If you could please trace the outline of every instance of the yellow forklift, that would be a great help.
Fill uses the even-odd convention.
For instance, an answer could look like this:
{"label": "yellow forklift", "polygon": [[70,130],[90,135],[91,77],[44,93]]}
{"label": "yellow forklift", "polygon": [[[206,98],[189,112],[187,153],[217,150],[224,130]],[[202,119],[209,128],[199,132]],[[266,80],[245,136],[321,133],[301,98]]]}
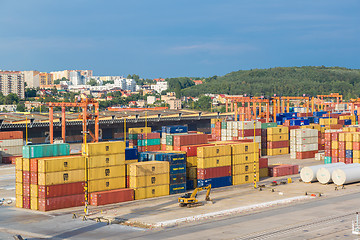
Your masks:
{"label": "yellow forklift", "polygon": [[205,200],[207,201],[211,201],[210,197],[211,185],[210,183],[209,185],[205,187],[201,187],[194,189],[195,190],[191,193],[184,193],[186,194],[178,198],[179,205],[180,207],[184,207],[186,206],[189,208],[199,206],[204,204],[202,202],[198,202],[197,195],[198,192],[203,190],[207,190]]}

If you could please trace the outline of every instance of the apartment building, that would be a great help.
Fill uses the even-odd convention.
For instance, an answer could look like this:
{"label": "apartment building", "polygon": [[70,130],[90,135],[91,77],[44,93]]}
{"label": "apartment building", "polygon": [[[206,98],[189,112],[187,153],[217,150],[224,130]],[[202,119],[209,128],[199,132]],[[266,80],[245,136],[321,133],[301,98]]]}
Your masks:
{"label": "apartment building", "polygon": [[24,74],[19,71],[0,71],[0,90],[5,96],[11,93],[15,93],[16,94],[21,98],[25,98],[25,89]]}
{"label": "apartment building", "polygon": [[40,74],[39,72],[40,84],[40,88],[46,85],[51,85],[55,84],[53,82],[53,75],[51,73],[41,72]]}
{"label": "apartment building", "polygon": [[24,75],[24,79],[27,88],[35,88],[40,87],[40,80],[39,71],[22,71],[22,72]]}

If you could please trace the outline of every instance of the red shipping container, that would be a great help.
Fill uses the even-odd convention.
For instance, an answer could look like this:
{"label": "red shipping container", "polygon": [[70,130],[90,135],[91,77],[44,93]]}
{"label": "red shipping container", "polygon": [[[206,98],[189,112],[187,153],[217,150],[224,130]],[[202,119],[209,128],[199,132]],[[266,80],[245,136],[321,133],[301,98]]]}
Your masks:
{"label": "red shipping container", "polygon": [[353,142],[353,150],[360,150],[360,142]]}
{"label": "red shipping container", "polygon": [[339,150],[345,150],[346,148],[346,142],[342,141],[339,141],[338,144]]}
{"label": "red shipping container", "polygon": [[23,139],[23,132],[21,131],[1,131],[0,134],[0,140],[19,139]]}
{"label": "red shipping container", "polygon": [[345,125],[345,120],[338,120],[338,124],[343,125]]}
{"label": "red shipping container", "polygon": [[332,149],[331,152],[331,156],[334,157],[339,157],[339,150],[336,149]]}
{"label": "red shipping container", "polygon": [[331,125],[331,129],[342,129],[343,127],[343,125],[339,124],[333,124],[335,125]]}
{"label": "red shipping container", "polygon": [[3,156],[2,159],[2,163],[7,164],[15,164],[16,160],[16,158],[20,157],[22,156]]}
{"label": "red shipping container", "polygon": [[303,159],[314,158],[316,153],[318,153],[318,150],[316,150],[314,151],[298,152],[296,152],[296,159]]}
{"label": "red shipping container", "polygon": [[[250,137],[254,136],[254,129],[243,129],[245,130],[239,129],[238,132],[238,136],[241,137]],[[255,136],[261,136],[261,129],[255,129]]]}
{"label": "red shipping container", "polygon": [[331,133],[325,133],[325,140],[331,141]]}
{"label": "red shipping container", "polygon": [[294,165],[283,164],[285,165],[270,165],[268,169],[269,169],[269,176],[277,177],[296,174],[299,172],[293,172],[296,171],[296,167],[294,167]]}
{"label": "red shipping container", "polygon": [[288,127],[289,129],[289,133],[290,131],[291,130],[296,129],[300,129],[300,126],[290,126]]}
{"label": "red shipping container", "polygon": [[325,141],[325,149],[327,150],[331,150],[331,141]]}
{"label": "red shipping container", "polygon": [[97,206],[109,204],[124,202],[134,200],[134,190],[132,189],[126,188],[128,189],[120,189],[108,191],[99,192],[95,192],[90,194],[90,205]]}
{"label": "red shipping container", "polygon": [[30,197],[30,184],[26,183],[23,183],[23,196]]}
{"label": "red shipping container", "polygon": [[259,158],[259,168],[267,168],[268,166],[268,158]]}
{"label": "red shipping container", "polygon": [[38,170],[38,159],[34,158],[32,159],[30,159],[30,172],[37,172]]}
{"label": "red shipping container", "polygon": [[283,124],[283,126],[285,126],[289,127],[290,125],[290,120],[285,120]]}
{"label": "red shipping container", "polygon": [[345,163],[345,158],[343,157],[339,157],[338,160],[338,162],[342,162]]}
{"label": "red shipping container", "polygon": [[221,122],[216,122],[215,124],[215,128],[220,129],[221,129]]}
{"label": "red shipping container", "polygon": [[198,147],[209,146],[214,146],[214,144],[201,144],[197,145],[192,145],[182,146],[181,145],[180,150],[186,152],[188,157],[193,156],[197,156],[197,149]]}
{"label": "red shipping container", "polygon": [[352,164],[353,162],[353,158],[345,158],[345,163],[348,164]]}
{"label": "red shipping container", "polygon": [[327,157],[331,157],[331,150],[329,150],[325,149],[325,156]]}
{"label": "red shipping container", "polygon": [[76,182],[74,183],[61,184],[53,185],[49,185],[47,186],[43,185],[39,185],[38,188],[38,197],[41,198],[48,198],[64,196],[82,194],[84,193],[84,189],[85,183],[83,182]]}
{"label": "red shipping container", "polygon": [[331,133],[331,140],[334,141],[338,141],[338,139],[339,133],[337,132],[333,132],[335,133]]}
{"label": "red shipping container", "polygon": [[166,144],[162,144],[161,146],[161,150],[166,150],[166,146],[168,146]]}
{"label": "red shipping container", "polygon": [[130,185],[130,176],[126,176],[126,187],[128,188]]}
{"label": "red shipping container", "polygon": [[287,140],[283,141],[279,141],[271,142],[267,142],[267,148],[269,149],[282,148],[289,147],[289,141]]}
{"label": "red shipping container", "polygon": [[325,150],[324,144],[318,144],[318,150]]}
{"label": "red shipping container", "polygon": [[23,171],[23,183],[30,184],[30,172],[28,171]]}
{"label": "red shipping container", "polygon": [[148,134],[144,133],[138,134],[138,140],[149,139],[159,139],[160,137],[160,133],[158,133],[154,132],[156,133],[146,133]]}
{"label": "red shipping container", "polygon": [[79,206],[83,206],[85,202],[85,198],[84,194],[77,194],[79,195],[74,195],[58,197],[48,198],[39,198],[39,210],[42,211],[47,211],[59,209],[75,207]]}
{"label": "red shipping container", "polygon": [[332,159],[332,163],[336,163],[339,162],[339,158],[337,157],[332,157],[331,161]]}
{"label": "red shipping container", "polygon": [[30,172],[30,183],[32,184],[36,184],[37,186],[38,182],[38,173],[36,172]]}
{"label": "red shipping container", "polygon": [[159,145],[149,145],[149,147],[148,145],[146,149],[146,146],[144,146],[138,147],[138,152],[153,151],[159,151],[161,150],[161,146]]}
{"label": "red shipping container", "polygon": [[30,197],[28,196],[22,196],[23,198],[23,208],[28,209],[30,209]]}
{"label": "red shipping container", "polygon": [[346,156],[346,150],[339,150],[338,153],[338,157],[341,158],[345,158]]}
{"label": "red shipping container", "polygon": [[198,168],[197,171],[197,179],[205,179],[216,178],[220,177],[231,176],[231,166],[225,166],[221,167],[208,168],[202,169],[204,168]]}
{"label": "red shipping container", "polygon": [[188,135],[174,135],[173,140],[173,145],[179,147],[186,145],[190,145],[203,144],[207,143],[207,135],[205,134],[190,134]]}

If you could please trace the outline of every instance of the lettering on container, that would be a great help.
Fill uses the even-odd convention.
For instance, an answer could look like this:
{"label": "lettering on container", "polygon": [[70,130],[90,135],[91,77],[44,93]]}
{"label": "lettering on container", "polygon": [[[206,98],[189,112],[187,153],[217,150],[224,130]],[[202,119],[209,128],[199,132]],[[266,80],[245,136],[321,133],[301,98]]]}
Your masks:
{"label": "lettering on container", "polygon": [[68,167],[68,162],[64,162],[64,167]]}
{"label": "lettering on container", "polygon": [[154,184],[155,184],[156,180],[156,178],[154,177],[151,178],[151,183]]}
{"label": "lettering on container", "polygon": [[68,179],[68,173],[64,173],[63,176],[64,181],[67,181]]}
{"label": "lettering on container", "polygon": [[110,169],[105,169],[105,176],[110,176]]}

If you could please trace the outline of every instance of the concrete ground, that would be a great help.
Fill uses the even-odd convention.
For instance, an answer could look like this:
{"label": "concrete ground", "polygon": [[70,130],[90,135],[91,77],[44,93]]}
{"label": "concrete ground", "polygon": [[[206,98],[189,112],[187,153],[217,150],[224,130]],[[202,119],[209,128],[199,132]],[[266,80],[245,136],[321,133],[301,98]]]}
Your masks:
{"label": "concrete ground", "polygon": [[[194,208],[179,208],[177,201],[178,195],[135,201],[98,207],[90,207],[90,218],[99,217],[124,221],[126,224],[115,224],[109,225],[92,221],[84,221],[80,218],[73,219],[73,213],[80,215],[83,211],[82,207],[54,211],[43,213],[14,207],[14,202],[0,206],[0,239],[12,239],[13,234],[20,234],[31,239],[47,238],[60,239],[176,239],[180,236],[190,239],[274,239],[278,238],[285,239],[351,239],[351,221],[355,216],[354,214],[358,209],[360,183],[348,185],[343,189],[335,190],[334,184],[324,185],[317,183],[307,184],[298,181],[299,175],[292,175],[293,183],[275,186],[269,185],[273,181],[287,180],[287,177],[271,178],[265,178],[258,184],[267,186],[261,190],[254,189],[252,184],[233,186],[212,190],[211,195],[213,202]],[[0,199],[14,200],[15,192],[14,166],[6,165],[0,165]],[[291,163],[303,166],[323,164],[312,159],[298,160],[289,159],[289,155],[269,157],[269,164],[278,164]],[[322,193],[322,197],[305,197],[305,192]],[[199,200],[204,201],[204,193],[200,192],[198,196]],[[179,222],[178,219],[187,219]]]}

